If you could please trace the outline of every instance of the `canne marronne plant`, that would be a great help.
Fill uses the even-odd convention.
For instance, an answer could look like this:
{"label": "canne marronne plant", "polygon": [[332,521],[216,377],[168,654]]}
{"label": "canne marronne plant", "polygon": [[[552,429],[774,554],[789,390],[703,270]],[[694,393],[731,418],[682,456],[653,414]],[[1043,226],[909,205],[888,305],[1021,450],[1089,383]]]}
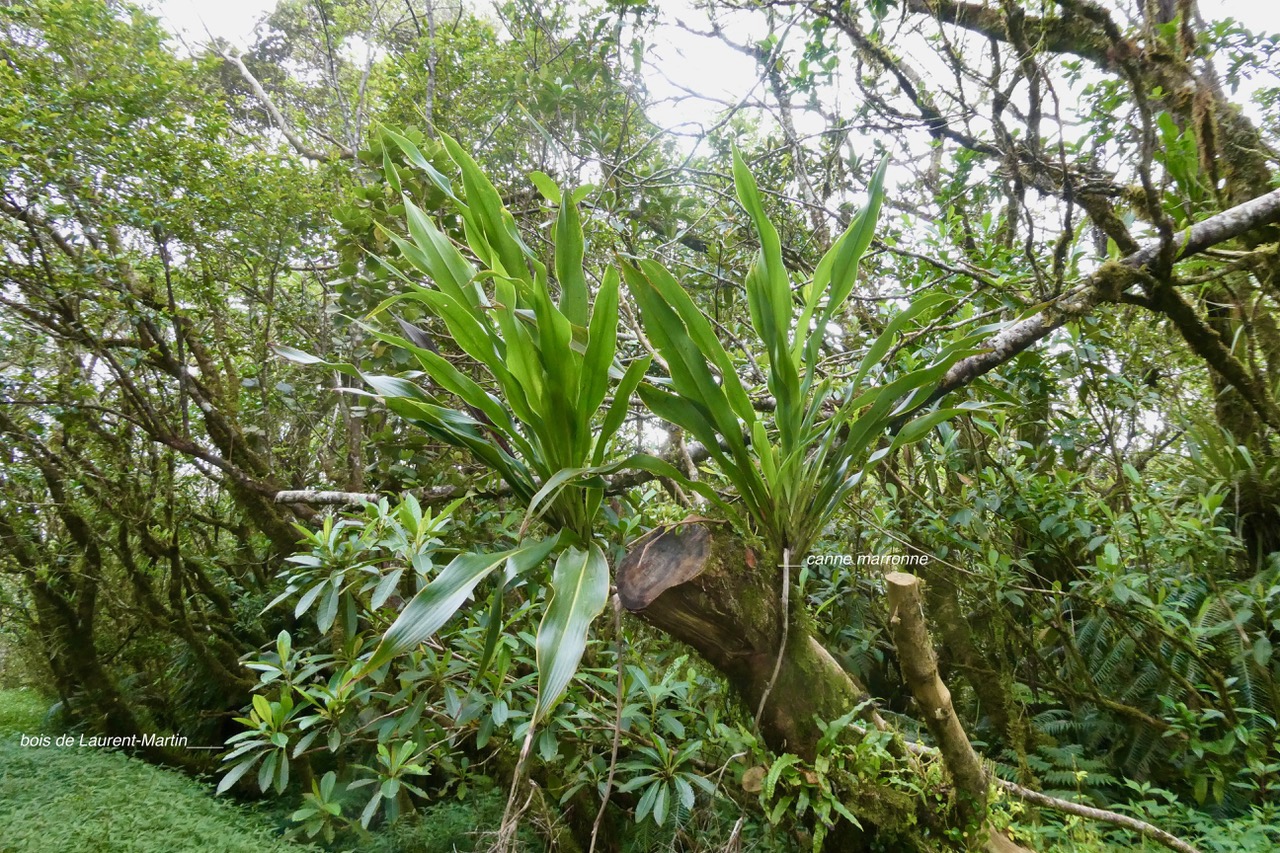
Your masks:
{"label": "canne marronne plant", "polygon": [[[905,308],[884,327],[853,374],[836,380],[817,371],[823,342],[853,290],[859,261],[871,243],[883,194],[884,163],[874,172],[869,202],[825,255],[811,280],[793,290],[777,232],[764,213],[755,181],[736,151],[733,174],[739,199],[755,226],[761,248],[745,282],[752,325],[763,359],[775,408],[769,419],[757,412],[736,365],[689,294],[659,262],[627,259],[605,269],[593,297],[584,267],[585,246],[575,193],[563,190],[552,236],[554,257],[550,268],[525,244],[492,183],[454,139],[441,138],[462,180],[458,188],[405,136],[383,129],[384,140],[424,173],[458,215],[470,259],[434,220],[404,194],[405,231],[385,231],[401,259],[382,263],[403,285],[402,291],[375,308],[366,322],[413,303],[437,319],[474,367],[466,373],[444,358],[427,331],[395,316],[399,334],[369,324],[370,335],[413,356],[418,369],[399,376],[375,375],[282,347],[280,354],[303,363],[322,364],[358,377],[385,406],[442,442],[464,449],[486,465],[527,508],[520,541],[508,549],[460,554],[419,590],[351,678],[366,676],[430,638],[468,601],[481,582],[495,573],[483,670],[497,639],[506,584],[554,559],[547,604],[536,636],[538,696],[532,722],[542,721],[563,694],[582,657],[590,624],[607,603],[610,570],[595,533],[609,473],[630,467],[680,480],[722,508],[734,522],[780,552],[805,553],[867,467],[897,447],[922,437],[957,409],[920,413],[945,370],[968,350],[969,338],[951,347],[929,364],[872,387],[887,354],[906,325],[943,308],[945,297],[924,297]],[[712,461],[734,490],[728,497],[652,455],[617,456],[612,446],[635,393],[656,416],[683,428],[708,449]],[[644,329],[666,363],[667,376],[650,376],[647,355],[624,364],[616,350],[621,278],[641,310]],[[390,185],[401,186],[396,166],[384,160]],[[881,441],[891,424],[899,429],[890,441]]]}
{"label": "canne marronne plant", "polygon": [[[419,369],[399,376],[371,375],[352,365],[327,363],[296,351],[280,350],[282,355],[303,363],[324,364],[358,377],[387,408],[443,442],[464,449],[491,469],[530,510],[517,544],[501,551],[459,554],[414,596],[354,677],[369,674],[431,637],[467,602],[481,581],[499,572],[489,605],[491,635],[482,668],[494,648],[505,589],[517,577],[534,572],[553,556],[549,600],[537,633],[538,698],[533,721],[542,720],[563,694],[584,651],[588,627],[608,600],[609,572],[604,552],[593,536],[606,485],[602,475],[615,467],[610,445],[628,413],[628,403],[648,368],[648,357],[621,364],[616,353],[619,283],[616,271],[607,272],[592,297],[583,266],[584,238],[575,198],[565,191],[553,231],[554,264],[549,270],[522,241],[494,186],[455,140],[443,136],[443,145],[461,175],[461,188],[435,168],[409,139],[388,129],[383,136],[429,177],[460,217],[471,261],[437,223],[404,194],[405,234],[387,231],[404,264],[383,263],[404,284],[401,292],[377,307],[367,321],[412,302],[442,322],[454,344],[474,363],[479,379],[452,366],[425,330],[396,317],[400,335],[368,326],[374,338],[411,354]],[[387,163],[389,183],[401,186],[395,165]],[[541,535],[523,535],[540,520]],[[558,297],[552,293],[552,274],[558,284]]]}
{"label": "canne marronne plant", "polygon": [[[855,372],[847,376],[819,375],[823,342],[830,337],[855,286],[859,262],[871,243],[883,197],[887,159],[878,166],[869,185],[869,200],[819,262],[812,279],[795,288],[784,263],[779,233],[767,217],[754,178],[740,154],[734,150],[734,179],[737,197],[754,225],[761,246],[744,282],[751,321],[761,352],[744,356],[761,359],[774,405],[771,417],[756,410],[740,372],[703,313],[679,283],[658,261],[644,260],[623,266],[624,279],[641,310],[646,331],[669,367],[669,382],[641,384],[638,391],[648,410],[681,427],[703,444],[741,502],[721,505],[762,538],[775,555],[804,556],[867,468],[902,446],[925,437],[936,426],[964,408],[924,410],[948,367],[971,352],[979,332],[947,347],[930,363],[874,386],[870,382],[885,373],[883,362],[907,324],[929,317],[952,302],[944,293],[922,296],[892,318],[867,349]],[[880,441],[891,427],[898,427],[890,442]]]}

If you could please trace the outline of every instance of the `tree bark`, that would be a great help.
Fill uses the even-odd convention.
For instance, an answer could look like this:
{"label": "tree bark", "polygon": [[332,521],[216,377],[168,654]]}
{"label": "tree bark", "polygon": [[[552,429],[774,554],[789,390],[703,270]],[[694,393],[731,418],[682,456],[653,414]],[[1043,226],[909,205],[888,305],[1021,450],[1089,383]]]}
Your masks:
{"label": "tree bark", "polygon": [[[697,523],[666,530],[658,529],[638,540],[617,568],[617,587],[623,606],[680,641],[692,646],[731,680],[750,709],[756,709],[773,676],[783,623],[776,561],[752,553],[732,532]],[[819,733],[813,717],[830,721],[870,697],[813,636],[809,626],[793,614],[783,661],[760,720],[760,730],[771,750],[796,753],[810,761],[814,756]]]}
{"label": "tree bark", "polygon": [[[815,759],[821,733],[816,720],[833,721],[870,698],[867,690],[845,671],[817,639],[803,607],[793,607],[781,666],[778,657],[784,617],[777,555],[758,555],[727,527],[698,522],[653,531],[635,542],[615,573],[622,606],[670,636],[690,646],[727,677],[751,715],[768,693],[759,721],[759,733],[771,751],[793,753],[808,761]],[[923,804],[905,792],[870,780],[857,780],[858,789],[840,792],[865,829],[841,822],[828,837],[826,850],[869,850],[873,840],[884,849],[910,851],[930,849],[917,832],[934,821],[918,812]],[[863,718],[878,728],[887,727],[869,704]]]}
{"label": "tree bark", "polygon": [[[758,726],[765,742],[773,751],[794,753],[809,761],[815,757],[820,733],[816,720],[833,720],[870,698],[865,688],[843,668],[817,640],[800,607],[791,613],[790,634],[776,681],[772,683],[783,618],[776,560],[757,555],[729,528],[693,521],[653,531],[636,541],[616,569],[618,596],[624,607],[677,640],[686,643],[728,677],[749,711],[770,691]],[[889,849],[907,852],[937,849],[937,837],[921,838],[921,827],[937,828],[937,814],[924,813],[921,799],[861,778],[840,793],[864,828],[841,822],[831,833],[824,849],[838,851]],[[1027,853],[1026,849],[980,825],[969,832],[976,845],[992,853]],[[870,705],[861,722],[850,731],[866,731],[866,725],[887,726]],[[921,754],[925,747],[901,742],[903,756]]]}
{"label": "tree bark", "polygon": [[[1125,274],[1135,275],[1159,259],[1163,247],[1158,239],[1142,244],[1139,250],[1115,262],[1108,262],[1080,285],[1036,314],[1002,329],[984,343],[981,351],[958,362],[947,372],[932,399],[938,399],[1002,365],[1068,322],[1088,314],[1103,302],[1116,301],[1136,279],[1127,280]],[[1252,230],[1280,221],[1280,190],[1275,190],[1195,224],[1175,238],[1173,259],[1180,260],[1241,236]]]}
{"label": "tree bark", "polygon": [[939,675],[931,638],[923,617],[922,583],[914,575],[902,572],[892,572],[885,576],[890,610],[889,625],[904,678],[916,701],[927,728],[937,743],[947,769],[955,784],[957,815],[968,836],[976,838],[985,818],[988,801],[989,779],[954,710],[949,691]]}

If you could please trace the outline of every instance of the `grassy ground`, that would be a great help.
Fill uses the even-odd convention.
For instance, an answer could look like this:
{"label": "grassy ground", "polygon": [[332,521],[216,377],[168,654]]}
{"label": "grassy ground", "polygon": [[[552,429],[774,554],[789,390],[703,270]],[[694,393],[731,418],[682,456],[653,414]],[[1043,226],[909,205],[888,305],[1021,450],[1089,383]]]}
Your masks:
{"label": "grassy ground", "polygon": [[[113,751],[88,748],[22,745],[22,737],[43,734],[49,702],[32,692],[0,689],[0,853],[319,853],[320,848],[281,839],[277,831],[289,809],[281,806],[274,815],[236,805],[227,798],[214,798],[211,788],[175,771],[155,767]],[[418,814],[361,839],[350,838],[336,846],[366,853],[450,853],[481,850],[501,819],[505,797],[493,789],[460,802],[434,803]],[[1171,810],[1148,817],[1195,840],[1204,853],[1269,853],[1280,849],[1276,807],[1236,821],[1220,822],[1206,818],[1178,827],[1187,817]],[[1033,849],[1053,853],[1124,853],[1165,850],[1154,843],[1095,824],[1071,821],[1066,826],[1056,822],[1021,827]],[[520,848],[533,851],[542,848],[531,832],[524,832]]]}
{"label": "grassy ground", "polygon": [[[211,785],[202,784],[181,773],[152,766],[118,752],[90,748],[23,745],[23,735],[57,737],[44,726],[50,703],[34,692],[0,689],[0,853],[252,853],[318,853],[320,848],[279,839],[276,830],[284,818],[239,806],[226,798],[214,798]],[[483,831],[497,829],[505,802],[499,791],[487,791],[465,801],[433,804],[418,814],[347,845],[366,853],[451,853],[485,848]],[[537,846],[531,834],[521,836],[529,850]]]}
{"label": "grassy ground", "polygon": [[99,853],[204,853],[217,850],[227,853],[304,853],[317,849],[278,839],[266,817],[212,796],[212,789],[179,773],[154,767],[114,751],[73,747],[22,746],[22,735],[39,735],[48,703],[30,692],[5,690],[0,691],[0,850],[4,853],[63,853],[67,851],[92,851]]}
{"label": "grassy ground", "polygon": [[33,691],[23,690],[0,689],[0,736],[21,733],[36,733],[43,729],[45,717],[50,703]]}

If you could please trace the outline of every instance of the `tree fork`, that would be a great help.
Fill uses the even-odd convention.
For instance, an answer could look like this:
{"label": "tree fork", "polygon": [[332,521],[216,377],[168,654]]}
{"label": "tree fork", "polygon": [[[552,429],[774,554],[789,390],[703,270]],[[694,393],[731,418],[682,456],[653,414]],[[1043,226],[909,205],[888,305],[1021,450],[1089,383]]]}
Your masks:
{"label": "tree fork", "polygon": [[[765,744],[773,751],[794,753],[809,762],[815,758],[821,733],[814,719],[835,720],[869,699],[869,694],[818,641],[802,608],[794,607],[780,665],[778,659],[784,614],[777,582],[782,574],[775,556],[755,554],[736,532],[697,521],[653,530],[635,542],[616,570],[617,593],[623,606],[666,634],[692,647],[729,680],[751,714],[769,692],[758,727]],[[918,813],[922,804],[905,793],[899,802],[888,788],[844,790],[846,804],[863,819],[864,829],[840,822],[828,837],[824,850],[865,851],[874,837],[905,853],[933,849],[918,833],[922,826],[934,824],[934,815]],[[871,707],[863,715],[867,724],[883,730],[889,727]],[[914,761],[905,745],[898,744],[902,761]]]}
{"label": "tree fork", "polygon": [[[752,710],[760,704],[776,667],[783,617],[774,562],[749,550],[737,535],[699,522],[654,530],[635,542],[616,570],[618,593],[623,606],[659,629],[693,648],[729,678]],[[761,735],[772,750],[795,753],[810,761],[815,755],[819,735],[813,716],[831,721],[870,697],[813,636],[803,620],[793,619],[778,676],[760,720]]]}

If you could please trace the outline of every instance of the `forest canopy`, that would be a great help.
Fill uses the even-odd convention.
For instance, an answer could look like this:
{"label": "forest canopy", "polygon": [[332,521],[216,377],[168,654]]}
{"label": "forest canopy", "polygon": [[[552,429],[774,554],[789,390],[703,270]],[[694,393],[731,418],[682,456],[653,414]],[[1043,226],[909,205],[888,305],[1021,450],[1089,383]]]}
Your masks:
{"label": "forest canopy", "polygon": [[[585,3],[279,0],[242,48],[216,37],[176,40],[149,11],[116,0],[0,2],[0,700],[0,732],[28,775],[41,770],[24,750],[111,745],[269,810],[298,849],[1002,851],[1275,850],[1280,840],[1280,304],[1280,35],[1255,31],[1196,0],[889,0],[818,2]],[[749,69],[726,96],[672,45]]]}

